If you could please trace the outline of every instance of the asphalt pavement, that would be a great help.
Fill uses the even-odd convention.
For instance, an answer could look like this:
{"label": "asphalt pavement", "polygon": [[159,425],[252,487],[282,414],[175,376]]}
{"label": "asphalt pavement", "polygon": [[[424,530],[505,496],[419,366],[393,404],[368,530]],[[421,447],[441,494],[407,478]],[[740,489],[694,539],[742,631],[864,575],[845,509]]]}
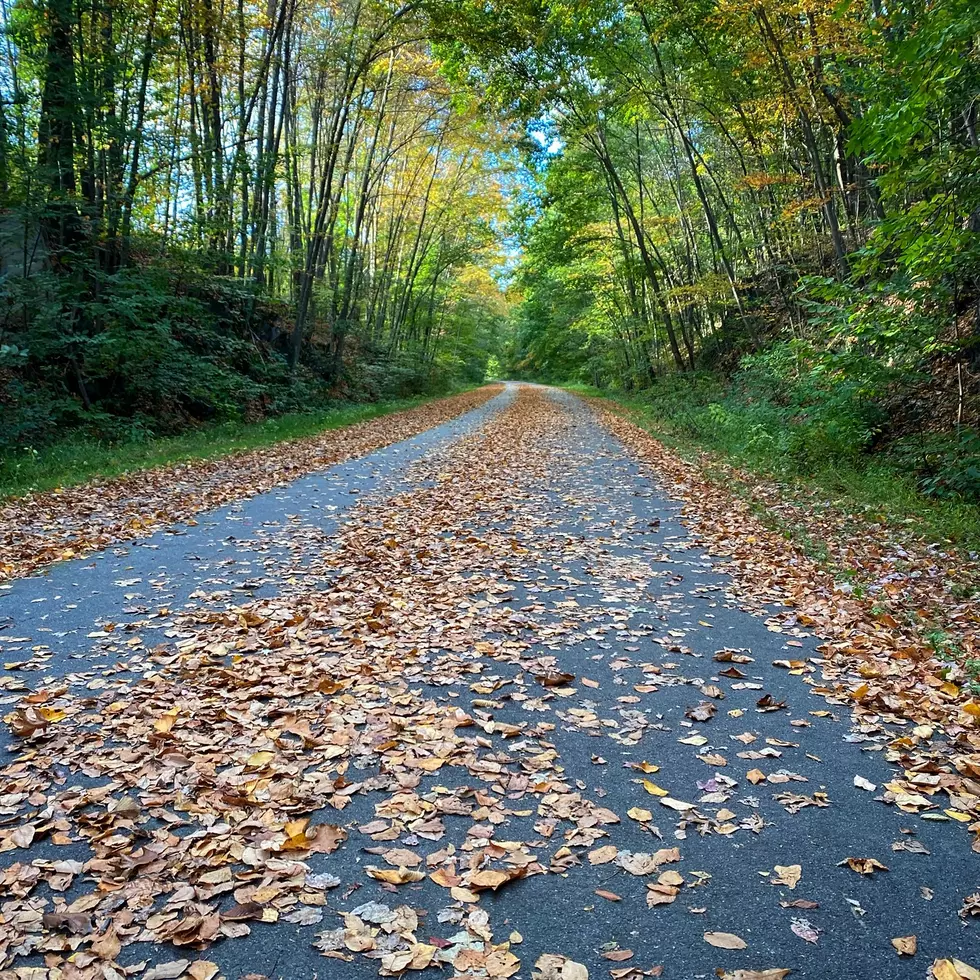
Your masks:
{"label": "asphalt pavement", "polygon": [[[980,888],[980,859],[962,825],[903,812],[876,799],[895,771],[885,759],[883,735],[852,730],[847,708],[827,704],[802,677],[772,662],[816,658],[818,639],[745,611],[726,569],[693,544],[670,492],[603,429],[580,399],[551,390],[545,395],[565,418],[564,448],[548,480],[515,495],[511,510],[491,510],[472,534],[514,526],[515,532],[550,536],[552,548],[500,572],[513,589],[508,603],[527,619],[522,632],[534,653],[553,656],[574,694],[552,696],[541,706],[567,782],[621,818],[604,840],[625,853],[679,846],[684,884],[674,901],[648,908],[649,877],[588,859],[481,894],[497,943],[518,932],[511,949],[522,961],[517,977],[529,978],[541,954],[556,953],[586,966],[592,979],[630,968],[676,980],[717,977],[717,971],[788,969],[790,978],[905,980],[924,976],[937,956],[980,963],[976,926],[957,916],[964,897]],[[3,672],[34,688],[103,669],[117,676],[140,672],[135,651],[179,643],[190,634],[177,618],[187,610],[228,608],[302,589],[331,589],[333,579],[316,561],[355,508],[376,507],[432,477],[442,453],[513,407],[518,387],[513,385],[478,411],[394,446],[203,516],[195,526],[178,527],[86,559],[71,561],[0,588],[0,659],[13,666]],[[377,958],[325,959],[314,944],[318,933],[365,903],[408,904],[427,914],[418,936],[447,935],[435,916],[448,903],[443,889],[427,880],[393,889],[364,876],[366,859],[355,827],[373,819],[373,796],[363,792],[342,815],[352,835],[336,853],[311,857],[311,871],[340,877],[319,924],[256,924],[249,935],[190,953],[218,963],[222,975],[357,980],[378,975]],[[475,702],[502,724],[527,725],[525,701],[473,693],[470,676],[424,675],[413,676],[434,698],[472,711]],[[643,787],[645,777],[677,799],[733,814],[699,826]],[[189,953],[166,945],[140,943],[124,948],[119,963],[163,963]],[[533,816],[497,829],[503,840],[536,840]],[[866,876],[840,864],[850,858],[873,858],[888,868]],[[736,935],[746,949],[717,948],[703,938],[713,932]],[[521,676],[521,664],[495,661],[488,670],[505,681]],[[799,865],[799,883],[780,886],[775,868]],[[916,935],[916,955],[900,956],[890,940]],[[448,822],[448,842],[464,843],[468,821]],[[566,617],[562,602],[584,611],[573,626],[549,631]],[[3,725],[0,744],[11,761],[20,745]],[[26,855],[18,849],[0,853],[0,870]],[[706,723],[689,715],[705,702],[715,707]],[[86,858],[80,844],[58,849],[61,857]],[[1,700],[8,711],[21,695],[10,685]],[[646,822],[626,816],[637,806],[652,811]],[[752,660],[715,660],[723,649]],[[645,762],[657,770],[648,776],[631,766]],[[558,541],[577,543],[562,559]],[[856,775],[876,789],[855,786]]]}

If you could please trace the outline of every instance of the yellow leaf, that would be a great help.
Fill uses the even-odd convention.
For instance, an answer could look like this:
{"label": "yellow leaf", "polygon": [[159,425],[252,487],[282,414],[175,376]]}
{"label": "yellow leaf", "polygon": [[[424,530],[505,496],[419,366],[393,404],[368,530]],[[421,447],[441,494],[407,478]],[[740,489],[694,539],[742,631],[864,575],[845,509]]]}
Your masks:
{"label": "yellow leaf", "polygon": [[173,707],[154,722],[154,728],[157,733],[166,734],[171,731],[179,714],[179,708]]}
{"label": "yellow leaf", "polygon": [[951,809],[947,809],[943,812],[953,819],[960,822],[970,822],[972,818],[963,812]]}
{"label": "yellow leaf", "polygon": [[952,963],[954,967],[960,975],[963,980],[980,980],[980,971],[958,959],[953,958]]}
{"label": "yellow leaf", "polygon": [[794,889],[801,878],[801,866],[797,864],[788,866],[775,866],[776,877],[772,879],[772,884],[787,886],[790,890]]}
{"label": "yellow leaf", "polygon": [[642,783],[645,789],[649,794],[660,797],[668,796],[668,792],[651,781],[649,780],[642,780]]}
{"label": "yellow leaf", "polygon": [[372,878],[392,884],[398,885],[422,880],[426,876],[421,872],[404,868],[396,869],[381,869],[374,867],[366,867],[366,873]]}

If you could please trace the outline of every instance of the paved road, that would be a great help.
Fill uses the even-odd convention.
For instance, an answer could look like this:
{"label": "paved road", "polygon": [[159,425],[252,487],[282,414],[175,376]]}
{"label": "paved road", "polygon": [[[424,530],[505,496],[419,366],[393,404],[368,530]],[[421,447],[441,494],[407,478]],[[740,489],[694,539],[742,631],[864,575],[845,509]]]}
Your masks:
{"label": "paved road", "polygon": [[[201,951],[151,942],[125,944],[116,958],[121,966],[204,956],[228,976],[355,978],[375,976],[392,946],[375,937],[373,950],[352,954],[335,931],[352,909],[367,923],[391,916],[374,905],[413,907],[424,920],[413,935],[456,953],[468,943],[486,952],[486,933],[521,959],[516,974],[481,961],[468,976],[529,976],[541,954],[558,954],[585,965],[594,979],[630,968],[685,980],[740,969],[790,969],[794,978],[921,978],[937,956],[980,962],[976,930],[956,916],[964,897],[978,889],[980,862],[960,824],[927,821],[874,799],[892,776],[879,735],[851,731],[847,712],[812,693],[806,680],[772,663],[816,657],[816,641],[802,630],[774,632],[764,617],[743,611],[729,577],[691,542],[668,492],[606,433],[580,401],[563,393],[511,386],[484,409],[404,443],[214,513],[196,525],[17,582],[0,594],[2,660],[27,664],[5,674],[35,688],[67,676],[78,691],[103,674],[119,685],[160,673],[149,651],[199,639],[203,628],[178,615],[189,610],[323,602],[334,614],[356,606],[362,593],[390,591],[418,613],[386,619],[407,674],[378,682],[393,704],[429,705],[468,712],[483,728],[458,730],[499,776],[473,765],[424,771],[419,797],[464,799],[469,812],[444,815],[445,833],[432,839],[406,829],[380,846],[415,850],[432,869],[473,851],[475,840],[519,842],[544,871],[481,893],[479,902],[456,901],[432,879],[387,886],[364,873],[378,861],[371,822],[390,810],[391,785],[371,779],[398,769],[362,753],[352,756],[347,778],[365,781],[343,810],[325,815],[350,833],[339,850],[306,858],[311,873],[337,876],[316,922],[252,923],[250,936],[219,941]],[[92,857],[87,843],[36,844],[0,853],[0,868],[34,859]],[[643,875],[639,855],[677,846],[681,857]],[[352,636],[335,617],[320,629],[339,658]],[[876,859],[889,868],[866,876],[837,864],[851,857]],[[746,949],[720,949],[703,939],[712,931],[741,937]],[[917,935],[917,955],[899,958],[891,938]],[[413,533],[422,542],[411,557],[390,562],[384,548],[401,555]],[[799,884],[779,885],[775,868],[798,866]],[[90,777],[68,757],[63,762],[78,786]],[[66,896],[82,895],[93,881],[80,874]],[[9,767],[0,781],[0,798],[14,786]],[[649,889],[666,870],[683,878]],[[37,954],[18,958],[16,966],[41,965]],[[871,792],[854,786],[857,775],[879,788]],[[313,943],[347,957],[326,959]],[[361,703],[344,708],[360,724]],[[648,908],[648,894],[673,898]],[[5,732],[9,754],[22,745]],[[737,661],[713,659],[727,649]]]}

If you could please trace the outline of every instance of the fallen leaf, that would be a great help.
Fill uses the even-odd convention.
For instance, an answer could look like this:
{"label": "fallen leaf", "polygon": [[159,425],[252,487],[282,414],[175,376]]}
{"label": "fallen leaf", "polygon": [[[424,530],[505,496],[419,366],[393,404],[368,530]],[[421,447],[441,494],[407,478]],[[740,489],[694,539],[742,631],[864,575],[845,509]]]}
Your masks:
{"label": "fallen leaf", "polygon": [[419,871],[404,868],[398,869],[383,869],[369,866],[364,869],[368,875],[374,879],[397,885],[420,881],[424,879],[426,875]]}
{"label": "fallen leaf", "polygon": [[793,918],[791,921],[791,931],[801,939],[812,944],[816,944],[822,930],[812,924],[808,919],[802,918]]}
{"label": "fallen leaf", "polygon": [[717,971],[717,976],[722,980],[783,980],[793,971],[790,969],[768,969],[760,971],[750,970],[736,970],[732,972]]}
{"label": "fallen leaf", "polygon": [[556,671],[533,674],[535,678],[541,686],[550,687],[560,687],[565,685],[575,679],[575,674]]}
{"label": "fallen leaf", "polygon": [[68,913],[43,913],[42,921],[45,928],[68,932],[73,935],[86,935],[94,931],[91,915],[78,912]]}
{"label": "fallen leaf", "polygon": [[219,966],[214,962],[203,960],[198,960],[191,963],[186,972],[196,980],[212,980],[220,971]]}
{"label": "fallen leaf", "polygon": [[112,962],[116,960],[122,948],[122,944],[114,929],[110,926],[103,935],[94,940],[91,944],[90,949],[94,953],[101,959],[105,961]]}
{"label": "fallen leaf", "polygon": [[602,889],[598,889],[593,893],[598,896],[607,899],[605,900],[616,902],[621,901],[621,896],[618,895],[610,891]]}
{"label": "fallen leaf", "polygon": [[885,865],[873,858],[865,858],[849,857],[838,863],[838,866],[846,866],[858,873],[865,875],[873,875],[877,870],[885,871],[889,870]]}
{"label": "fallen leaf", "polygon": [[618,848],[613,845],[606,845],[588,853],[588,858],[591,865],[601,865],[614,861],[618,853]]}
{"label": "fallen leaf", "polygon": [[629,949],[622,950],[611,950],[601,954],[603,958],[615,962],[622,962],[631,959],[634,955],[634,951]]}
{"label": "fallen leaf", "polygon": [[588,980],[589,976],[588,969],[583,965],[558,954],[544,954],[535,962],[535,970],[532,974],[532,980]]}
{"label": "fallen leaf", "polygon": [[687,812],[696,808],[695,804],[684,802],[667,796],[661,798],[659,801],[662,805],[678,812]]}
{"label": "fallen leaf", "polygon": [[703,937],[705,941],[715,947],[733,950],[739,950],[747,948],[747,943],[738,936],[730,933],[720,932],[705,932]]}
{"label": "fallen leaf", "polygon": [[191,962],[186,959],[179,960],[157,965],[151,968],[142,976],[142,980],[175,980],[183,975]]}
{"label": "fallen leaf", "polygon": [[717,706],[711,702],[702,702],[695,707],[687,709],[685,716],[694,721],[703,723],[709,721],[717,712]]}
{"label": "fallen leaf", "polygon": [[776,865],[774,869],[776,876],[770,879],[773,885],[785,886],[791,890],[795,888],[801,878],[802,870],[800,865],[782,866]]}

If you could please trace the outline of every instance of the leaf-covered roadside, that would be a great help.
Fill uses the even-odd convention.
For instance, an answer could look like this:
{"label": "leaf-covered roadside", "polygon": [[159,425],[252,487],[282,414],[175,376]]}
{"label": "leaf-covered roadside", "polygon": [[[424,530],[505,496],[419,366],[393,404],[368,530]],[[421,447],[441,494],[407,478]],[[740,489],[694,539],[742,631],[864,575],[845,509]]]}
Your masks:
{"label": "leaf-covered roadside", "polygon": [[[544,485],[549,455],[528,450],[549,439],[554,452],[563,436],[559,413],[538,397],[518,402],[485,431],[414,467],[423,489],[359,508],[333,539],[313,527],[289,527],[290,541],[319,549],[302,579],[280,597],[225,611],[201,609],[180,617],[181,642],[135,651],[113,669],[74,672],[60,686],[30,692],[18,678],[8,678],[7,690],[25,695],[5,720],[20,742],[20,753],[0,773],[0,852],[25,852],[0,878],[4,930],[0,936],[0,965],[44,953],[47,966],[32,978],[216,977],[216,965],[190,955],[148,968],[125,947],[164,942],[189,952],[248,935],[261,924],[330,925],[314,939],[323,956],[334,959],[372,958],[384,976],[448,965],[460,976],[512,977],[520,967],[517,933],[495,939],[479,897],[526,876],[564,872],[620,818],[562,779],[558,754],[548,738],[556,726],[536,717],[568,681],[521,636],[532,621],[508,605],[508,576],[524,577],[505,562],[539,558],[514,535],[533,537],[544,520],[513,508],[533,484]],[[390,906],[371,899],[338,916],[329,895],[342,886],[344,900],[373,881],[395,896],[399,888],[429,881],[444,897],[421,933],[420,913],[400,897]],[[367,855],[362,880],[343,880],[319,862],[354,836]],[[494,720],[491,698],[510,685],[530,713],[518,725]],[[515,528],[469,533],[502,506],[515,518]],[[457,682],[469,687],[475,707],[456,706],[435,693]],[[576,977],[562,957],[543,957],[536,977]],[[58,847],[85,845],[87,860],[58,859]],[[499,839],[496,827],[522,823],[521,839]],[[585,548],[543,538],[561,556]],[[329,574],[336,578],[328,592],[304,583]],[[675,848],[636,875],[680,859]],[[459,844],[451,822],[470,823]],[[35,856],[38,846],[53,847],[53,859]],[[94,784],[82,789],[74,781],[82,772]],[[557,622],[549,632],[561,636],[569,626]]]}
{"label": "leaf-covered roadside", "polygon": [[[787,604],[793,611],[779,615],[783,623],[811,628],[824,639],[823,681],[806,680],[830,701],[851,708],[856,724],[893,735],[887,756],[905,771],[890,792],[894,803],[914,814],[943,792],[971,817],[970,830],[980,835],[980,701],[975,666],[980,666],[980,607],[976,602],[980,563],[905,533],[902,544],[895,543],[888,528],[838,521],[833,511],[801,513],[782,497],[776,484],[752,481],[751,503],[736,491],[748,478],[729,466],[726,481],[709,475],[695,462],[686,461],[597,398],[592,402],[611,431],[653,468],[673,496],[683,499],[685,519],[712,554],[725,558],[745,597],[764,610],[771,603]],[[870,586],[860,597],[757,517],[753,504],[763,506],[787,520],[806,522],[806,534],[823,542],[836,565],[855,569]],[[955,659],[936,647],[934,639],[937,627],[959,653]],[[980,836],[972,846],[980,852]]]}
{"label": "leaf-covered roadside", "polygon": [[101,482],[25,496],[0,505],[0,580],[24,576],[51,562],[78,557],[119,542],[145,536],[175,523],[191,523],[196,514],[281,486],[310,472],[351,459],[410,437],[482,405],[502,390],[500,384],[488,386],[307,438],[211,460],[160,467]]}
{"label": "leaf-covered roadside", "polygon": [[[946,864],[956,906],[922,885],[960,825],[971,801],[923,789],[919,816],[895,816],[909,801],[853,772],[836,779],[829,754],[887,769],[839,740],[846,726],[803,682],[814,677],[806,627],[757,621],[741,612],[726,586],[699,580],[700,555],[629,462],[586,414],[535,389],[524,389],[479,431],[427,455],[407,472],[405,487],[366,496],[329,530],[314,516],[264,525],[261,548],[289,553],[270,567],[277,594],[234,606],[227,594],[203,595],[174,615],[158,646],[151,612],[82,644],[63,677],[55,678],[45,649],[34,646],[2,679],[13,749],[0,774],[0,964],[17,980],[97,980],[282,976],[451,976],[476,980],[633,980],[676,976],[683,955],[699,967],[679,974],[762,980],[811,975],[835,943],[861,941],[892,980],[886,964],[965,953],[956,943],[980,906],[972,880]],[[835,830],[848,817],[878,827],[866,850]],[[943,980],[976,980],[971,967],[937,957],[932,972]],[[229,966],[278,948],[259,970]],[[916,935],[918,917],[929,913],[933,924]],[[816,831],[828,839],[821,849],[806,843]]]}

